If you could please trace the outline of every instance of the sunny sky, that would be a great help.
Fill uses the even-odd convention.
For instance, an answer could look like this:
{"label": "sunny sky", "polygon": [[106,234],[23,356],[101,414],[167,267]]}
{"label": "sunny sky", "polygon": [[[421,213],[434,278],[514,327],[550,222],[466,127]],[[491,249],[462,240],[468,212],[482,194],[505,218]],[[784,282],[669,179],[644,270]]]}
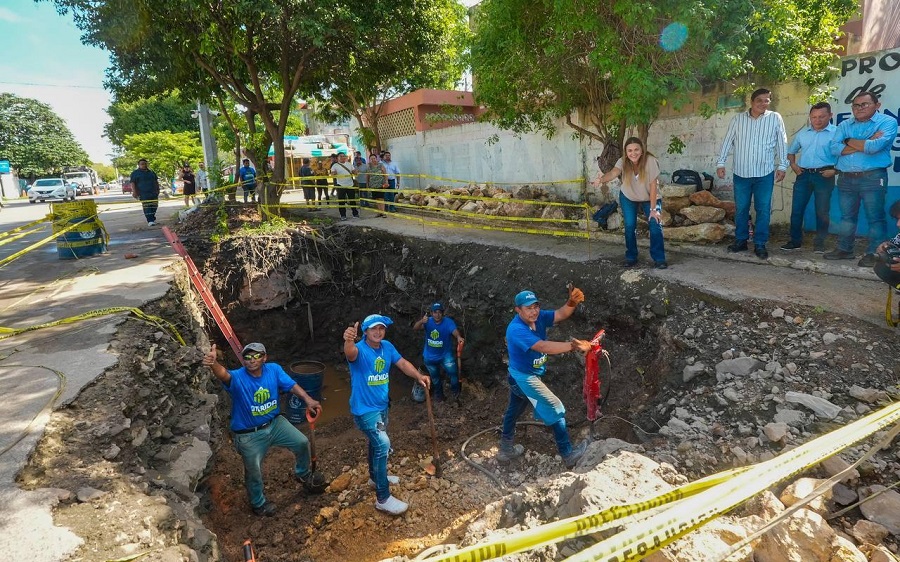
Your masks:
{"label": "sunny sky", "polygon": [[102,87],[105,69],[108,65],[108,55],[101,49],[82,45],[79,32],[69,16],[59,16],[51,2],[36,3],[32,0],[2,0],[0,8],[0,91],[35,99],[47,104],[66,121],[74,136],[91,157],[92,161],[109,163],[112,146],[103,136],[103,127],[109,120],[105,110],[110,103],[109,95]]}

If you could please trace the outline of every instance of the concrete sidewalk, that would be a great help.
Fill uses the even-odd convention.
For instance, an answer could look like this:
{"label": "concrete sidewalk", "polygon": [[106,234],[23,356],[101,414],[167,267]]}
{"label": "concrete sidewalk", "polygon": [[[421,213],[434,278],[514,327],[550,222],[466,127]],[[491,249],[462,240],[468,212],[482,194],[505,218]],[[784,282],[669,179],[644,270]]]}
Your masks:
{"label": "concrete sidewalk", "polygon": [[[6,401],[0,412],[0,550],[15,561],[54,561],[64,559],[82,540],[65,529],[53,525],[51,509],[58,499],[54,491],[24,491],[15,486],[15,479],[37,443],[53,409],[72,400],[88,384],[118,360],[108,349],[118,324],[125,321],[124,313],[52,327],[0,340],[0,390]],[[167,293],[173,273],[168,268],[179,259],[172,251],[158,228],[148,228],[139,207],[130,196],[95,196],[99,210],[110,208],[99,215],[110,235],[109,253],[79,260],[60,260],[53,241],[0,268],[0,327],[21,328],[73,316],[106,307],[138,307]],[[27,200],[7,201],[0,215],[0,233],[40,218],[49,212],[49,204],[29,205]],[[40,232],[0,247],[0,258],[10,255],[51,234],[49,227]],[[163,202],[158,215],[165,221],[180,207],[180,201]],[[127,204],[112,206],[117,200]],[[137,255],[126,260],[125,254]]]}

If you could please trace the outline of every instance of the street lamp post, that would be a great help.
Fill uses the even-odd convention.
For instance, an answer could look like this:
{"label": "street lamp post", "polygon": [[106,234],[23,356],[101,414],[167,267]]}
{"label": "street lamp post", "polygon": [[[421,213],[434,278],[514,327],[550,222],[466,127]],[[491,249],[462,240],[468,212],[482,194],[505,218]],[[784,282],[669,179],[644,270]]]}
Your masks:
{"label": "street lamp post", "polygon": [[217,155],[217,149],[215,140],[211,133],[210,117],[211,113],[207,105],[197,102],[197,110],[192,112],[192,116],[198,119],[199,123],[201,143],[204,155],[204,163],[212,175],[213,170],[212,166],[216,159]]}

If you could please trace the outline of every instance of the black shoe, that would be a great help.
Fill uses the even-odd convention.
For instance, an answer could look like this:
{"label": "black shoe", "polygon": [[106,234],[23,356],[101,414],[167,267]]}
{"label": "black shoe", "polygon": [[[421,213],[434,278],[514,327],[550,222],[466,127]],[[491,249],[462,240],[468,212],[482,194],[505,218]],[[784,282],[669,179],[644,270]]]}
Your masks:
{"label": "black shoe", "polygon": [[827,260],[835,260],[852,259],[856,257],[852,252],[846,251],[839,249],[834,250],[823,254],[823,258]]}
{"label": "black shoe", "polygon": [[621,263],[621,267],[626,268],[631,268],[636,266],[638,262],[636,261],[638,260],[632,260],[626,259]]}
{"label": "black shoe", "polygon": [[824,243],[820,242],[816,242],[814,245],[814,253],[819,254],[824,254],[825,252],[825,248]]}
{"label": "black shoe", "polygon": [[275,514],[277,509],[275,504],[267,500],[265,503],[258,507],[253,507],[252,511],[254,515],[261,516],[270,517]]}
{"label": "black shoe", "polygon": [[768,252],[765,245],[757,245],[755,248],[755,255],[760,259],[765,260],[769,258]]}
{"label": "black shoe", "polygon": [[791,240],[781,246],[780,249],[785,251],[789,251],[799,249],[801,248],[801,244],[792,240]]}
{"label": "black shoe", "polygon": [[740,241],[736,240],[736,241],[727,247],[728,251],[734,253],[740,252],[748,250],[748,245],[746,240]]}
{"label": "black shoe", "polygon": [[858,266],[863,267],[870,268],[875,266],[877,262],[877,258],[874,254],[866,253],[858,262]]}
{"label": "black shoe", "polygon": [[663,270],[668,268],[667,262],[663,261],[656,261],[654,267],[657,269]]}
{"label": "black shoe", "polygon": [[326,478],[321,473],[316,471],[317,472],[311,472],[304,476],[297,475],[295,476],[296,480],[302,484],[307,493],[312,494],[319,494],[323,493],[329,484]]}

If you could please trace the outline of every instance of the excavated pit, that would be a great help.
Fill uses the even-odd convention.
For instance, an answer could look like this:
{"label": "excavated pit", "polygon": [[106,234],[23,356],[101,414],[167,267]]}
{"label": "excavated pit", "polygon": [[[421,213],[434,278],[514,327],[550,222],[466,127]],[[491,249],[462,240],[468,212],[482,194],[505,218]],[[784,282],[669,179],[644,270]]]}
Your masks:
{"label": "excavated pit", "polygon": [[[335,479],[330,493],[307,497],[292,477],[292,458],[286,450],[272,449],[264,464],[266,496],[280,507],[274,518],[252,516],[243,486],[243,468],[227,430],[229,400],[200,361],[200,349],[216,342],[230,368],[238,363],[181,271],[169,296],[147,308],[175,323],[189,344],[183,348],[156,327],[134,322],[124,323],[113,346],[121,361],[56,414],[18,483],[28,489],[94,487],[110,495],[88,503],[62,496],[55,519],[77,530],[87,543],[77,554],[87,560],[117,559],[147,549],[145,560],[240,560],[243,541],[251,538],[260,559],[295,561],[371,561],[416,553],[438,543],[462,543],[487,506],[565,471],[547,429],[523,426],[517,438],[528,449],[524,458],[502,467],[495,461],[497,433],[470,436],[498,425],[507,402],[504,332],[513,314],[512,297],[524,288],[536,291],[546,309],[562,305],[570,281],[588,296],[573,316],[550,333],[551,339],[588,338],[603,327],[611,362],[600,371],[607,398],[600,421],[587,424],[582,393],[584,359],[571,354],[550,357],[546,382],[564,401],[573,438],[621,439],[691,479],[772,456],[869,410],[845,393],[852,385],[883,390],[897,400],[898,365],[884,359],[898,356],[900,345],[885,332],[851,319],[794,306],[755,301],[734,303],[632,271],[477,244],[453,244],[398,236],[382,230],[300,222],[285,228],[251,232],[239,230],[242,223],[259,224],[247,208],[231,208],[228,224],[236,233],[219,243],[210,242],[214,212],[196,213],[178,230],[242,342],[263,341],[272,360],[286,367],[299,359],[325,363],[323,402],[327,414],[315,429],[319,468]],[[347,370],[341,351],[343,328],[376,311],[395,320],[386,336],[410,362],[421,364],[422,334],[411,327],[434,301],[442,301],[465,335],[462,401],[434,404],[443,478],[426,475],[432,448],[426,408],[411,401],[408,378],[392,374],[390,471],[403,479],[394,493],[411,504],[409,512],[397,520],[375,512],[366,469],[366,441],[346,413]],[[846,417],[826,423],[811,415],[798,421],[787,441],[772,444],[756,434],[783,405],[777,394],[785,390],[816,392],[846,409]],[[743,379],[718,376],[714,367],[722,358],[743,355],[767,359],[766,369]],[[889,451],[860,468],[864,482],[890,485],[900,463]],[[186,475],[172,467],[209,443],[212,458]],[[502,509],[504,525],[527,525],[513,502]],[[848,532],[858,509],[837,522]],[[733,386],[741,392],[737,401],[723,398]],[[533,560],[559,559],[544,552]],[[459,450],[468,440],[465,460]]]}

